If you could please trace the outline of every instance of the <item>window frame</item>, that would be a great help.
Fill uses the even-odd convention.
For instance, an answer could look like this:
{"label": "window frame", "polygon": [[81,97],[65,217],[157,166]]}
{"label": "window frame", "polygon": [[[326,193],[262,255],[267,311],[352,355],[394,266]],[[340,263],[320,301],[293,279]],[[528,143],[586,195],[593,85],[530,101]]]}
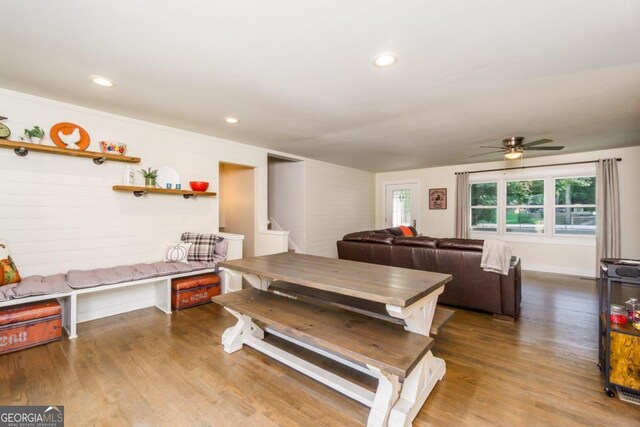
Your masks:
{"label": "window frame", "polygon": [[[556,210],[555,197],[555,180],[585,177],[596,177],[595,165],[587,164],[559,169],[555,168],[526,169],[522,170],[474,174],[470,176],[469,201],[469,229],[471,238],[484,239],[497,238],[512,242],[562,244],[586,246],[595,246],[596,235],[562,234],[555,233]],[[544,233],[506,232],[506,209],[517,206],[506,206],[506,181],[523,181],[525,180],[544,180],[544,205],[542,206],[544,214]],[[476,231],[471,228],[471,185],[481,183],[497,183],[497,231]],[[526,207],[541,207],[534,205]],[[572,207],[581,207],[574,204]],[[591,204],[584,207],[593,207]],[[557,205],[562,208],[565,205]]]}
{"label": "window frame", "polygon": [[[469,226],[471,232],[480,233],[495,233],[499,232],[500,228],[500,222],[499,218],[500,210],[499,185],[496,181],[491,180],[489,181],[481,181],[470,183],[469,194],[469,203],[470,207],[469,216]],[[497,183],[496,190],[497,191],[496,198],[496,205],[471,205],[472,195],[471,184],[492,184]],[[473,209],[496,209],[496,230],[494,231],[485,230],[479,231],[472,228]]]}
{"label": "window frame", "polygon": [[[503,214],[504,216],[503,227],[502,231],[504,235],[519,235],[528,236],[545,235],[547,231],[547,214],[546,210],[547,200],[547,182],[545,179],[537,178],[513,178],[509,179],[504,179],[504,183],[503,187],[504,193],[504,206],[500,206],[499,208],[504,210]],[[507,209],[516,209],[517,208],[541,208],[543,211],[543,232],[541,233],[536,232],[532,233],[525,232],[511,231],[507,231]],[[507,205],[507,189],[509,182],[519,182],[522,181],[543,181],[543,205]]]}
{"label": "window frame", "polygon": [[592,235],[585,235],[566,233],[556,233],[556,209],[559,208],[593,208],[596,213],[596,219],[597,215],[596,202],[594,197],[594,204],[574,204],[570,205],[562,204],[556,204],[555,197],[555,189],[556,181],[562,179],[588,178],[595,177],[595,173],[590,175],[588,174],[583,175],[561,176],[556,176],[552,177],[553,187],[553,223],[552,221],[553,228],[552,230],[553,236],[572,237],[595,237],[595,233]]}

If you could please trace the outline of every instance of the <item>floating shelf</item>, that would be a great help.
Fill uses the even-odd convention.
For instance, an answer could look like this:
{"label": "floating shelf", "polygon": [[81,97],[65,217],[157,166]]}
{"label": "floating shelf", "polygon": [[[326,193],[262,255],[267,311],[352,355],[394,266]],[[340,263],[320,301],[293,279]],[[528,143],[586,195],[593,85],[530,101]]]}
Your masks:
{"label": "floating shelf", "polygon": [[105,153],[82,150],[74,150],[62,148],[55,146],[51,146],[36,144],[20,141],[0,140],[0,148],[13,149],[17,156],[23,157],[27,155],[30,151],[77,157],[91,158],[95,164],[99,165],[103,163],[107,160],[129,163],[138,163],[142,160],[138,157],[134,157]]}
{"label": "floating shelf", "polygon": [[218,194],[214,192],[203,192],[188,190],[183,190],[167,189],[137,186],[132,186],[116,185],[112,187],[114,191],[131,192],[137,197],[150,193],[154,193],[170,195],[182,195],[186,199],[194,197],[213,197]]}

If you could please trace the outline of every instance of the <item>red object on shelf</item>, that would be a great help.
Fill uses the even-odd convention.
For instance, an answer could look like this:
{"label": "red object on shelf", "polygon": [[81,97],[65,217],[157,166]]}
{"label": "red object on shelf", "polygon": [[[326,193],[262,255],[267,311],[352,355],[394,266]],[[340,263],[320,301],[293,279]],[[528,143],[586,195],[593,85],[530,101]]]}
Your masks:
{"label": "red object on shelf", "polygon": [[209,182],[203,181],[190,181],[190,186],[193,191],[203,191],[203,192],[207,190],[209,185]]}
{"label": "red object on shelf", "polygon": [[610,321],[615,324],[626,324],[628,321],[628,317],[622,314],[611,314],[610,317]]}

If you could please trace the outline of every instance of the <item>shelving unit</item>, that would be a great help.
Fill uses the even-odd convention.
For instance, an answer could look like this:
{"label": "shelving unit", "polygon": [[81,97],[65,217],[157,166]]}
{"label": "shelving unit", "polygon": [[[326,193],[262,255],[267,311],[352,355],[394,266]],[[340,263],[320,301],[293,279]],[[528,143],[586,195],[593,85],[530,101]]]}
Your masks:
{"label": "shelving unit", "polygon": [[[640,377],[633,372],[640,372],[640,330],[635,329],[630,322],[623,324],[616,324],[610,321],[611,303],[624,306],[626,297],[620,288],[626,287],[640,299],[640,277],[632,277],[640,267],[640,263],[635,260],[615,260],[603,259],[601,263],[599,295],[599,333],[600,337],[599,354],[599,365],[604,377],[605,391],[608,396],[614,397],[616,388],[621,399],[640,403]],[[624,271],[625,276],[621,276],[618,270]],[[616,288],[614,293],[612,288]]]}
{"label": "shelving unit", "polygon": [[108,160],[113,161],[129,163],[139,163],[141,159],[137,157],[126,156],[92,151],[67,149],[54,146],[36,144],[20,141],[13,141],[0,139],[0,148],[13,149],[16,155],[23,157],[28,155],[29,151],[40,152],[58,155],[62,155],[76,157],[91,158],[95,164],[99,165]]}
{"label": "shelving unit", "polygon": [[133,193],[135,197],[140,197],[145,194],[152,193],[170,195],[182,195],[186,199],[194,197],[214,197],[218,194],[214,192],[202,192],[190,190],[184,190],[166,189],[149,187],[139,186],[132,186],[117,185],[113,186],[113,191],[128,192]]}

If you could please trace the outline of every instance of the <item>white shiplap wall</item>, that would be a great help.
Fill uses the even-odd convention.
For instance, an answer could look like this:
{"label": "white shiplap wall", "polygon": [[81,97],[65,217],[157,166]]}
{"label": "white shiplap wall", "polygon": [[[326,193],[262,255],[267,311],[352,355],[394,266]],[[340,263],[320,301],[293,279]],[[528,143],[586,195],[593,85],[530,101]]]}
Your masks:
{"label": "white shiplap wall", "polygon": [[375,221],[374,207],[375,203],[375,177],[373,173],[310,160],[306,162],[306,253],[320,256],[337,257],[337,250],[336,241],[341,239],[344,234],[356,231],[372,229]]}
{"label": "white shiplap wall", "polygon": [[[186,200],[181,197],[158,195],[135,198],[132,194],[111,191],[113,185],[122,183],[125,163],[111,162],[98,166],[88,159],[32,153],[21,159],[10,150],[1,149],[0,154],[0,238],[8,242],[9,248],[23,275],[58,273],[77,268],[91,268],[161,260],[167,242],[179,240],[182,231],[214,232],[218,230],[218,198],[199,198]],[[218,191],[218,162],[223,161],[256,166],[256,217],[266,219],[266,154],[264,150],[207,136],[10,91],[0,90],[0,111],[10,119],[4,122],[13,130],[12,139],[17,139],[23,128],[38,124],[48,131],[53,124],[62,121],[73,122],[85,128],[91,136],[91,150],[99,151],[98,140],[115,140],[129,144],[128,154],[141,157],[143,163],[131,166],[135,170],[144,167],[173,166],[180,172],[183,186],[188,187],[188,180],[206,180],[211,183],[210,191]],[[136,184],[143,184],[141,176],[136,173]],[[44,144],[53,145],[48,137]],[[256,228],[264,226],[257,221]]]}
{"label": "white shiplap wall", "polygon": [[[89,159],[33,153],[23,158],[17,157],[12,150],[0,149],[0,239],[6,240],[23,276],[64,272],[70,269],[93,268],[160,260],[167,242],[178,240],[182,231],[214,232],[218,230],[218,198],[187,199],[158,195],[136,198],[131,194],[112,191],[112,185],[121,184],[125,163],[108,162],[98,167]],[[184,188],[193,179],[210,181],[210,191],[219,191],[219,161],[255,167],[255,211],[256,231],[267,228],[267,151],[259,148],[21,93],[0,89],[0,114],[10,118],[5,122],[13,131],[12,139],[16,139],[24,128],[37,124],[48,130],[56,122],[69,121],[84,127],[91,136],[90,150],[99,151],[98,140],[111,140],[129,143],[128,154],[141,157],[143,162],[131,168],[172,166],[180,172]],[[347,232],[372,227],[374,214],[374,174],[304,159],[308,163],[307,186],[307,234],[309,253],[336,256],[335,241]],[[256,250],[269,246],[269,241],[260,241],[262,234],[256,233]],[[140,175],[136,173],[136,184],[143,184]],[[44,144],[53,145],[48,137]]]}

